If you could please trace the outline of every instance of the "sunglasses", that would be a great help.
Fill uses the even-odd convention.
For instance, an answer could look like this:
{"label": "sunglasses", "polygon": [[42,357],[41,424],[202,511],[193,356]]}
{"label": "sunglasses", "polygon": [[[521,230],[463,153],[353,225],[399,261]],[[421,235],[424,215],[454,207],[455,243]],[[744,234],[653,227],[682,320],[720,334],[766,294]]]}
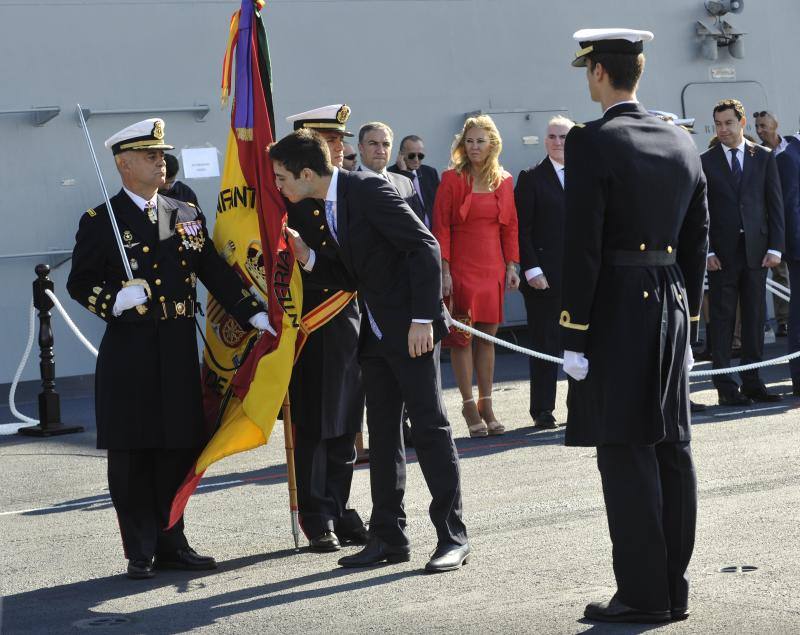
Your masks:
{"label": "sunglasses", "polygon": [[348,161],[352,161],[356,159],[356,154],[354,153],[355,154],[344,155],[344,159],[347,159]]}
{"label": "sunglasses", "polygon": [[764,110],[764,111],[753,112],[753,117],[756,118],[767,117],[767,116],[772,118],[773,116],[771,112]]}
{"label": "sunglasses", "polygon": [[406,154],[406,159],[411,160],[417,160],[417,159],[421,161],[425,158],[425,154],[423,153],[409,152],[411,153]]}

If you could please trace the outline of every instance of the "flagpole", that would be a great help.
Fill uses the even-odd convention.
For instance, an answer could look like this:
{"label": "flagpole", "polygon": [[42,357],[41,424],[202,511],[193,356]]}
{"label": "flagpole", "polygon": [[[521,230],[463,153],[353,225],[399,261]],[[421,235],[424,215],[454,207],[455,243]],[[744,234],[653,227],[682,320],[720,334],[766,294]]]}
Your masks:
{"label": "flagpole", "polygon": [[291,417],[291,405],[289,395],[287,391],[282,405],[285,445],[287,469],[287,479],[289,495],[289,501],[292,533],[296,549],[299,549],[300,530],[299,519],[296,478],[294,455],[294,438]]}

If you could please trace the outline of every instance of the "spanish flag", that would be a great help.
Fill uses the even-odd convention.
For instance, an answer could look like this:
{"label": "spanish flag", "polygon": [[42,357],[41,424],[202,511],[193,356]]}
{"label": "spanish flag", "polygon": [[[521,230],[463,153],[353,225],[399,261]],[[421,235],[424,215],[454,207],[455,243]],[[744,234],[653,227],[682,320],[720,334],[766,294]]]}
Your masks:
{"label": "spanish flag", "polygon": [[223,65],[222,96],[225,105],[235,83],[231,122],[213,237],[216,248],[254,294],[262,300],[276,334],[245,332],[213,297],[209,297],[203,370],[204,406],[207,422],[216,431],[175,496],[170,515],[169,528],[180,518],[188,500],[208,467],[222,458],[263,445],[267,442],[286,394],[296,353],[302,313],[302,283],[298,267],[282,233],[282,227],[286,217],[283,201],[275,186],[274,174],[266,149],[274,139],[274,121],[269,54],[261,13],[264,0],[242,0],[241,8],[232,15],[227,50]]}

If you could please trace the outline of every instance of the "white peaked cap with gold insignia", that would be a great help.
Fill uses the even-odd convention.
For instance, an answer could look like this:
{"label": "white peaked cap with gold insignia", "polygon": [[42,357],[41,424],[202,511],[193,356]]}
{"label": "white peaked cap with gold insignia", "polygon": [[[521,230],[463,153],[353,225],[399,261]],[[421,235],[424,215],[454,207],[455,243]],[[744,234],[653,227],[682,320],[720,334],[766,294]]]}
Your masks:
{"label": "white peaked cap with gold insignia", "polygon": [[593,29],[582,29],[575,32],[572,37],[580,44],[581,50],[575,53],[575,58],[572,62],[572,66],[581,67],[586,66],[586,57],[592,53],[637,54],[643,52],[643,43],[651,41],[654,37],[653,33],[649,31],[623,28],[597,28]]}
{"label": "white peaked cap with gold insignia", "polygon": [[333,104],[286,117],[286,121],[293,124],[293,130],[304,128],[323,131],[328,130],[339,132],[348,137],[354,136],[352,133],[346,130],[346,125],[351,113],[351,109],[345,104]]}
{"label": "white peaked cap with gold insignia", "polygon": [[106,140],[104,145],[115,155],[128,150],[172,150],[175,146],[167,145],[164,139],[165,133],[165,124],[162,118],[150,118],[133,124],[119,131]]}

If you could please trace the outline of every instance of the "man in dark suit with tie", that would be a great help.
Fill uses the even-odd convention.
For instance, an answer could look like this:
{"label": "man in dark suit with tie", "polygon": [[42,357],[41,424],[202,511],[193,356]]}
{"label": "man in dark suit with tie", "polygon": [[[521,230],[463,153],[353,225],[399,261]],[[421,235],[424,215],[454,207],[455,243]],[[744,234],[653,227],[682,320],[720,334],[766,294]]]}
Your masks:
{"label": "man in dark suit with tie", "polygon": [[636,99],[636,89],[644,66],[643,43],[653,38],[651,32],[625,29],[585,29],[573,34],[581,47],[572,65],[585,66],[590,95],[604,110],[602,118],[572,128],[565,143],[566,209],[561,325],[565,372],[570,376],[565,444],[572,446],[595,446],[607,514],[617,591],[609,601],[589,603],[583,615],[592,620],[611,622],[661,622],[684,619],[688,614],[688,581],[685,575],[694,545],[696,512],[696,482],[690,443],[688,371],[691,367],[690,324],[699,319],[707,244],[708,221],[704,176],[696,150],[687,132],[648,113]]}
{"label": "man in dark suit with tie", "polygon": [[[800,290],[800,144],[789,142],[793,137],[783,137],[777,133],[779,123],[775,115],[767,111],[754,113],[757,133],[766,146],[772,149],[775,155],[781,184],[783,199],[785,226],[785,250],[782,256],[782,262],[788,266],[789,274],[789,286]],[[788,353],[800,350],[800,292],[790,295],[788,323]],[[794,396],[800,396],[800,359],[790,360],[790,366]]]}
{"label": "man in dark suit with tie", "polygon": [[[527,282],[520,286],[525,302],[531,344],[534,350],[555,356],[561,351],[558,321],[561,303],[561,272],[563,264],[564,216],[564,141],[574,122],[562,116],[556,116],[549,121],[545,138],[546,157],[536,167],[521,171],[515,189],[515,200],[519,223],[520,263]],[[530,413],[537,428],[552,429],[557,427],[554,413],[558,367],[553,363],[530,356]]]}
{"label": "man in dark suit with tie", "polygon": [[336,288],[356,288],[363,302],[370,329],[363,329],[359,351],[366,393],[370,439],[370,474],[373,508],[370,524],[370,541],[362,552],[339,560],[344,567],[370,566],[382,562],[402,562],[411,559],[403,502],[405,483],[405,457],[400,427],[404,402],[409,413],[418,459],[432,497],[429,513],[437,532],[438,546],[425,568],[430,573],[458,569],[471,557],[463,520],[458,456],[442,401],[440,372],[433,350],[447,329],[443,319],[440,254],[437,242],[389,182],[370,174],[341,171],[331,165],[326,146],[316,134],[306,130],[297,130],[269,148],[278,188],[292,203],[307,198],[324,199],[328,223],[337,246],[337,258],[310,250],[296,231],[286,228],[298,262],[320,283]]}
{"label": "man in dark suit with tie", "polygon": [[358,136],[358,145],[361,162],[357,170],[361,172],[371,172],[388,181],[394,185],[401,197],[412,209],[419,218],[424,221],[424,210],[420,199],[409,176],[389,171],[387,166],[391,153],[393,138],[393,132],[389,126],[381,122],[371,122],[361,126]]}
{"label": "man in dark suit with tie", "polygon": [[[737,99],[726,99],[717,103],[713,112],[716,134],[721,142],[701,155],[702,165],[708,184],[708,203],[710,218],[710,242],[707,265],[708,272],[712,331],[712,356],[714,368],[729,368],[737,302],[740,307],[741,319],[742,365],[762,361],[766,300],[766,279],[768,268],[779,265],[784,248],[784,214],[780,180],[774,154],[764,147],[751,143],[744,138],[746,119],[743,105]],[[742,384],[741,390],[731,375],[716,375],[713,380],[718,392],[720,405],[746,405],[753,401],[768,402],[780,400],[780,396],[768,392],[756,369],[740,373]]]}
{"label": "man in dark suit with tie", "polygon": [[388,171],[404,175],[411,180],[421,202],[424,216],[423,221],[430,230],[433,207],[440,180],[436,169],[422,163],[425,156],[423,139],[416,135],[408,135],[401,140],[396,163],[388,167]]}

